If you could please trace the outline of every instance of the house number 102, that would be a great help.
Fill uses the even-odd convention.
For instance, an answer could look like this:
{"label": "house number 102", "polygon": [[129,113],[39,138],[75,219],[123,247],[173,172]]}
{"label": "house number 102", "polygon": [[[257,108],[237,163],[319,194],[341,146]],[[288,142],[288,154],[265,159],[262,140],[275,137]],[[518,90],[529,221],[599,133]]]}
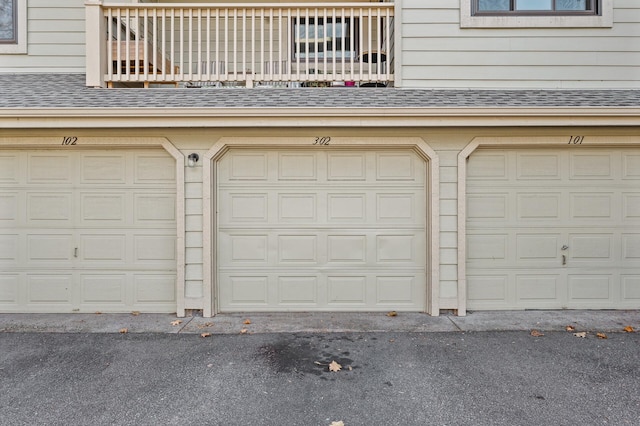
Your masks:
{"label": "house number 102", "polygon": [[62,144],[60,145],[66,146],[73,145],[77,145],[78,138],[76,137],[63,137]]}

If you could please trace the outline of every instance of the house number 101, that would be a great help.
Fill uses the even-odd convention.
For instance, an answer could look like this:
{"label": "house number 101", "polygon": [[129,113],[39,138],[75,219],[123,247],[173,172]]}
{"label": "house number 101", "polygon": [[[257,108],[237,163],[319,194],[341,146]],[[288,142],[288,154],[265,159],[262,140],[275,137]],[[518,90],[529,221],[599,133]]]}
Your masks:
{"label": "house number 101", "polygon": [[584,136],[570,136],[570,138],[568,144],[571,145],[581,145],[583,142],[585,138]]}

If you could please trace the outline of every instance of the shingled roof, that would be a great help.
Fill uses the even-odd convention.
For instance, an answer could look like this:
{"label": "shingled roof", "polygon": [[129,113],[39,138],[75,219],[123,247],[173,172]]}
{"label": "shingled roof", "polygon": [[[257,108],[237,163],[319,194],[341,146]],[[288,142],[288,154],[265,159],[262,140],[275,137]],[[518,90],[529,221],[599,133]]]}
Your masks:
{"label": "shingled roof", "polygon": [[555,90],[413,89],[383,88],[316,88],[274,89],[184,88],[150,89],[120,88],[108,89],[86,87],[84,74],[0,74],[0,109],[95,108],[111,109],[146,108],[248,108],[256,109],[303,108],[381,108],[390,109],[413,108],[580,108],[640,108],[640,90]]}

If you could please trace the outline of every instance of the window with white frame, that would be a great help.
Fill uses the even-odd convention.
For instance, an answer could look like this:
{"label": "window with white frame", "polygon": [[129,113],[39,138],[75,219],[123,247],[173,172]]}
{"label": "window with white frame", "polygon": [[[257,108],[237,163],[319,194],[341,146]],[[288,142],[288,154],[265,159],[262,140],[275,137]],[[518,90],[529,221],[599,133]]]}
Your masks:
{"label": "window with white frame", "polygon": [[26,36],[27,32],[26,27],[27,20],[26,19],[27,9],[26,0],[0,0],[0,53],[26,53],[27,49]]}
{"label": "window with white frame", "polygon": [[599,0],[474,0],[472,5],[475,15],[482,14],[568,14],[580,14],[597,15],[599,12]]}
{"label": "window with white frame", "polygon": [[580,27],[613,27],[613,0],[460,0],[461,6],[460,14],[461,18],[460,24],[461,28],[502,28],[557,27],[563,28]]}

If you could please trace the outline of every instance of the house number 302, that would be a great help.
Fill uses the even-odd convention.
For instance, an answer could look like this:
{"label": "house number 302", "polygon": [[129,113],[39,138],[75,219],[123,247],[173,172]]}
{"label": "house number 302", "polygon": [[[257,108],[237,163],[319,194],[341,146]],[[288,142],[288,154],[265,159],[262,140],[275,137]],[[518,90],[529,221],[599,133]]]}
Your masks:
{"label": "house number 302", "polygon": [[324,137],[315,137],[313,144],[314,145],[329,145],[331,140],[331,137],[327,136],[322,136]]}
{"label": "house number 302", "polygon": [[570,136],[568,144],[571,145],[581,145],[583,142],[585,138],[584,136]]}
{"label": "house number 302", "polygon": [[66,146],[73,145],[77,145],[78,138],[76,137],[63,137],[63,139],[61,145]]}

